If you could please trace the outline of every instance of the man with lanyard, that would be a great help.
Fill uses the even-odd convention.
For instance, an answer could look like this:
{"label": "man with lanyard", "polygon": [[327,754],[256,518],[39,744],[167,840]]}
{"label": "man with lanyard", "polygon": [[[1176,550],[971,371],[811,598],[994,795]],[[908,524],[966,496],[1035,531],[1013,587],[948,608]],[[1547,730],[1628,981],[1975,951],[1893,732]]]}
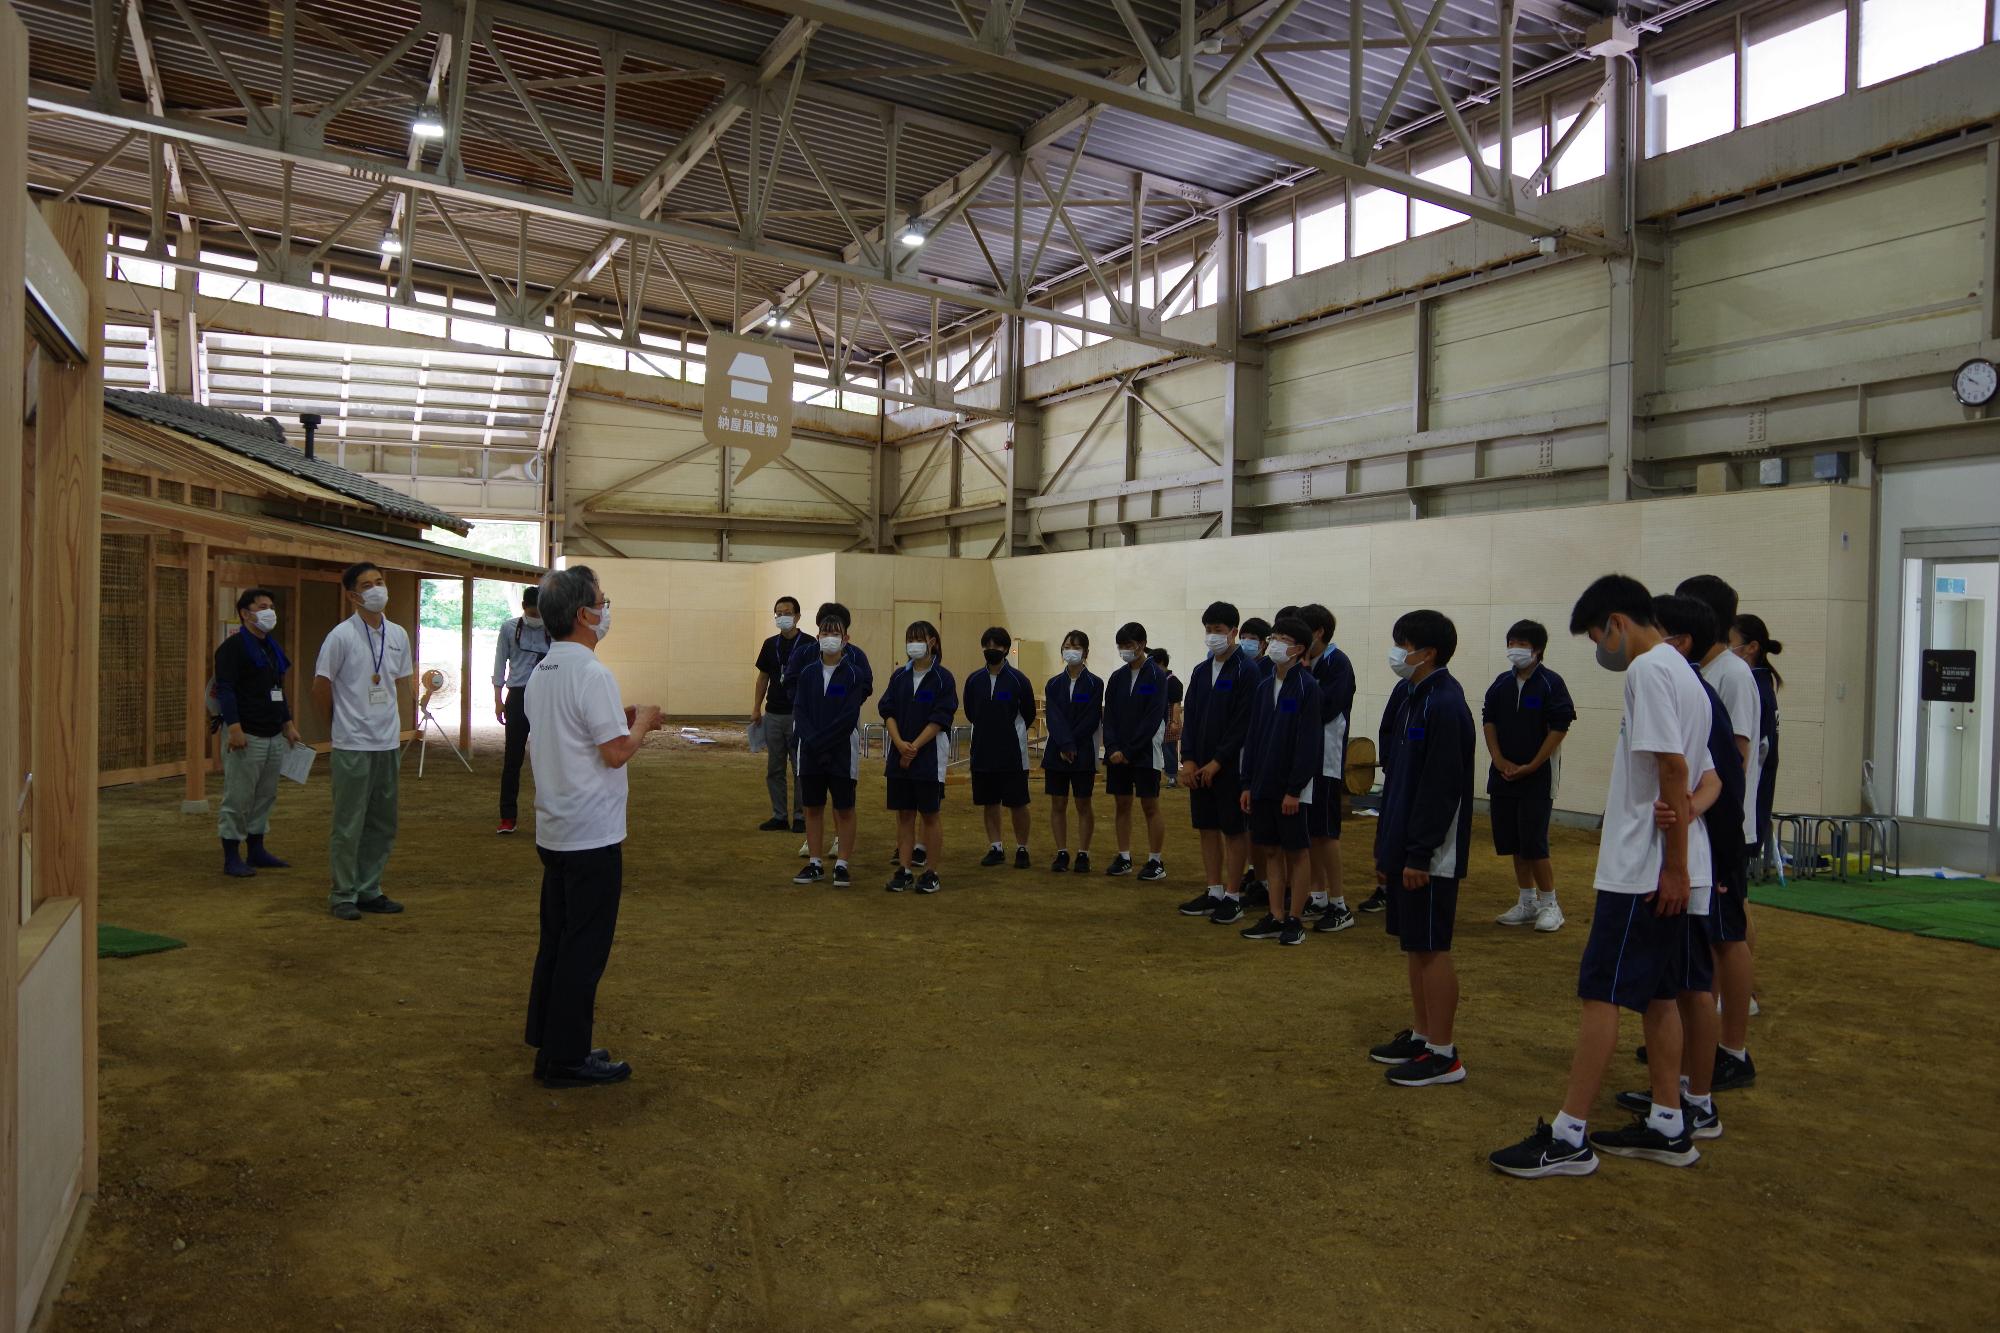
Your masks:
{"label": "man with lanyard", "polygon": [[377,565],[363,561],[344,570],[341,581],[355,614],[335,625],[321,647],[312,688],[315,705],[330,720],[332,801],[330,914],[339,920],[354,921],[364,913],[399,914],[404,907],[382,893],[381,880],[396,835],[401,726],[397,682],[414,674],[408,634],[383,616],[389,598],[385,575]]}
{"label": "man with lanyard", "polygon": [[538,611],[539,588],[532,584],[524,590],[521,615],[505,621],[498,636],[493,673],[496,715],[505,727],[505,752],[500,790],[500,821],[496,833],[508,836],[516,831],[521,770],[526,754],[530,723],[525,705],[525,690],[532,673],[550,649],[550,640]]}
{"label": "man with lanyard", "polygon": [[[791,684],[785,678],[785,668],[802,639],[798,624],[801,607],[795,596],[780,596],[774,604],[773,621],[776,632],[763,641],[754,665],[758,674],[753,692],[752,725],[763,722],[767,757],[766,780],[772,811],[771,817],[758,826],[761,831],[805,832],[803,809],[798,790],[796,764],[792,742],[794,726]],[[786,772],[788,762],[793,766],[793,778],[789,820],[787,816],[787,787]]]}
{"label": "man with lanyard", "polygon": [[[236,601],[240,625],[215,651],[213,692],[227,740],[223,753],[224,791],[218,823],[225,875],[252,878],[260,868],[286,868],[289,863],[270,853],[264,845],[285,754],[290,746],[302,743],[283,690],[290,663],[273,634],[278,620],[273,597],[266,589],[255,587],[244,590]],[[239,851],[238,843],[247,838],[247,860]]]}

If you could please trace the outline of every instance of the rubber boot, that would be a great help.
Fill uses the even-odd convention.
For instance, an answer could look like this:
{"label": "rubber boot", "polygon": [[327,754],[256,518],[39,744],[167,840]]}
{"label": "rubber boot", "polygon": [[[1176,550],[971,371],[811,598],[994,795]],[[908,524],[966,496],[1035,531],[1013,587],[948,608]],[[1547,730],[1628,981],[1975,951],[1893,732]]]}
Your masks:
{"label": "rubber boot", "polygon": [[240,857],[237,841],[222,838],[221,843],[224,855],[223,862],[223,870],[226,876],[241,878],[254,877],[257,872]]}
{"label": "rubber boot", "polygon": [[290,863],[271,854],[266,848],[264,842],[264,835],[252,834],[247,839],[247,863],[253,868],[289,868]]}

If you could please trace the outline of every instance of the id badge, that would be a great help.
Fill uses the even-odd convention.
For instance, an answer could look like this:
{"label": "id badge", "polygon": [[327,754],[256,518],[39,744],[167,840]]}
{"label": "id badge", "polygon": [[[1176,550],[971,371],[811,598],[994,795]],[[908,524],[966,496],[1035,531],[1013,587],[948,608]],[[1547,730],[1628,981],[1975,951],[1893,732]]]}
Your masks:
{"label": "id badge", "polygon": [[273,686],[270,691],[270,701],[276,703],[280,703],[284,702],[284,695],[282,687]]}
{"label": "id badge", "polygon": [[391,701],[387,687],[375,686],[370,689],[368,700],[370,707],[379,707],[388,706]]}

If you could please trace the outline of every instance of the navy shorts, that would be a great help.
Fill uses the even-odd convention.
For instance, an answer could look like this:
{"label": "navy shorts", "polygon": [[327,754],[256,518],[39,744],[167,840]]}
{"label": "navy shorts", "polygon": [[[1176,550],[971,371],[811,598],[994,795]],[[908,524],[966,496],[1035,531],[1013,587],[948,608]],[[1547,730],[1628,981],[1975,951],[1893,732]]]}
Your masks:
{"label": "navy shorts", "polygon": [[1339,778],[1323,775],[1314,779],[1311,805],[1307,813],[1308,832],[1313,841],[1338,841],[1341,835],[1344,782]]}
{"label": "navy shorts", "polygon": [[1676,997],[1688,977],[1688,940],[1705,929],[1700,918],[1687,916],[1656,916],[1651,896],[1601,891],[1597,893],[1592,923],[1580,966],[1577,992],[1580,999],[1602,1001],[1641,1013],[1654,1001]]}
{"label": "navy shorts", "polygon": [[1010,769],[997,771],[976,771],[972,773],[972,804],[980,807],[998,805],[1012,809],[1027,806],[1030,802],[1027,769]]}
{"label": "navy shorts", "polygon": [[1046,771],[1045,776],[1045,794],[1056,797],[1073,796],[1079,799],[1090,799],[1094,792],[1096,776],[1095,771],[1073,772]]}
{"label": "navy shorts", "polygon": [[1277,847],[1289,852],[1307,851],[1310,845],[1308,806],[1303,805],[1292,815],[1282,814],[1282,798],[1253,798],[1249,821],[1252,844],[1266,848]]}
{"label": "navy shorts", "polygon": [[1384,891],[1387,899],[1385,922],[1388,934],[1399,939],[1403,952],[1447,952],[1451,949],[1459,884],[1459,880],[1432,876],[1427,886],[1417,890],[1403,889],[1401,882],[1401,869],[1391,871]]}
{"label": "navy shorts", "polygon": [[1714,990],[1714,966],[1711,936],[1713,912],[1707,915],[1683,914],[1685,941],[1679,973],[1674,986],[1676,993],[1706,993]]}
{"label": "navy shorts", "polygon": [[1241,781],[1238,773],[1224,772],[1217,775],[1211,784],[1191,788],[1189,794],[1191,828],[1200,831],[1217,831],[1228,837],[1241,836],[1247,829],[1247,817],[1241,809]]}
{"label": "navy shorts", "polygon": [[1161,776],[1158,770],[1147,768],[1138,768],[1128,763],[1107,765],[1105,772],[1105,790],[1111,797],[1136,795],[1143,799],[1157,798],[1160,788]]}
{"label": "navy shorts", "polygon": [[1492,795],[1489,799],[1489,813],[1495,852],[1501,856],[1513,856],[1528,860],[1548,859],[1550,855],[1549,834],[1553,802],[1551,797]]}
{"label": "navy shorts", "polygon": [[853,778],[827,774],[804,773],[797,776],[802,806],[817,809],[827,804],[830,796],[833,808],[838,812],[855,808],[857,782]]}
{"label": "navy shorts", "polygon": [[886,779],[886,809],[893,811],[910,811],[926,814],[935,814],[940,810],[944,787],[944,783],[919,779],[891,776]]}

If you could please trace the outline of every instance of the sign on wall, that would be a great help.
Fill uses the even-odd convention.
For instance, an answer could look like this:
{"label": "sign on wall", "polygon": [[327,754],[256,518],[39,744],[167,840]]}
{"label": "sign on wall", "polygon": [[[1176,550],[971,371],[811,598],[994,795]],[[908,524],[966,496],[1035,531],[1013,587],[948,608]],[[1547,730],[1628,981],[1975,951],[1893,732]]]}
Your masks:
{"label": "sign on wall", "polygon": [[748,456],[734,480],[738,483],[788,451],[793,425],[793,352],[779,344],[716,333],[708,340],[703,413],[704,438],[720,448],[745,450]]}
{"label": "sign on wall", "polygon": [[1920,697],[1922,701],[1969,704],[1975,702],[1976,650],[1924,649],[1920,659]]}

